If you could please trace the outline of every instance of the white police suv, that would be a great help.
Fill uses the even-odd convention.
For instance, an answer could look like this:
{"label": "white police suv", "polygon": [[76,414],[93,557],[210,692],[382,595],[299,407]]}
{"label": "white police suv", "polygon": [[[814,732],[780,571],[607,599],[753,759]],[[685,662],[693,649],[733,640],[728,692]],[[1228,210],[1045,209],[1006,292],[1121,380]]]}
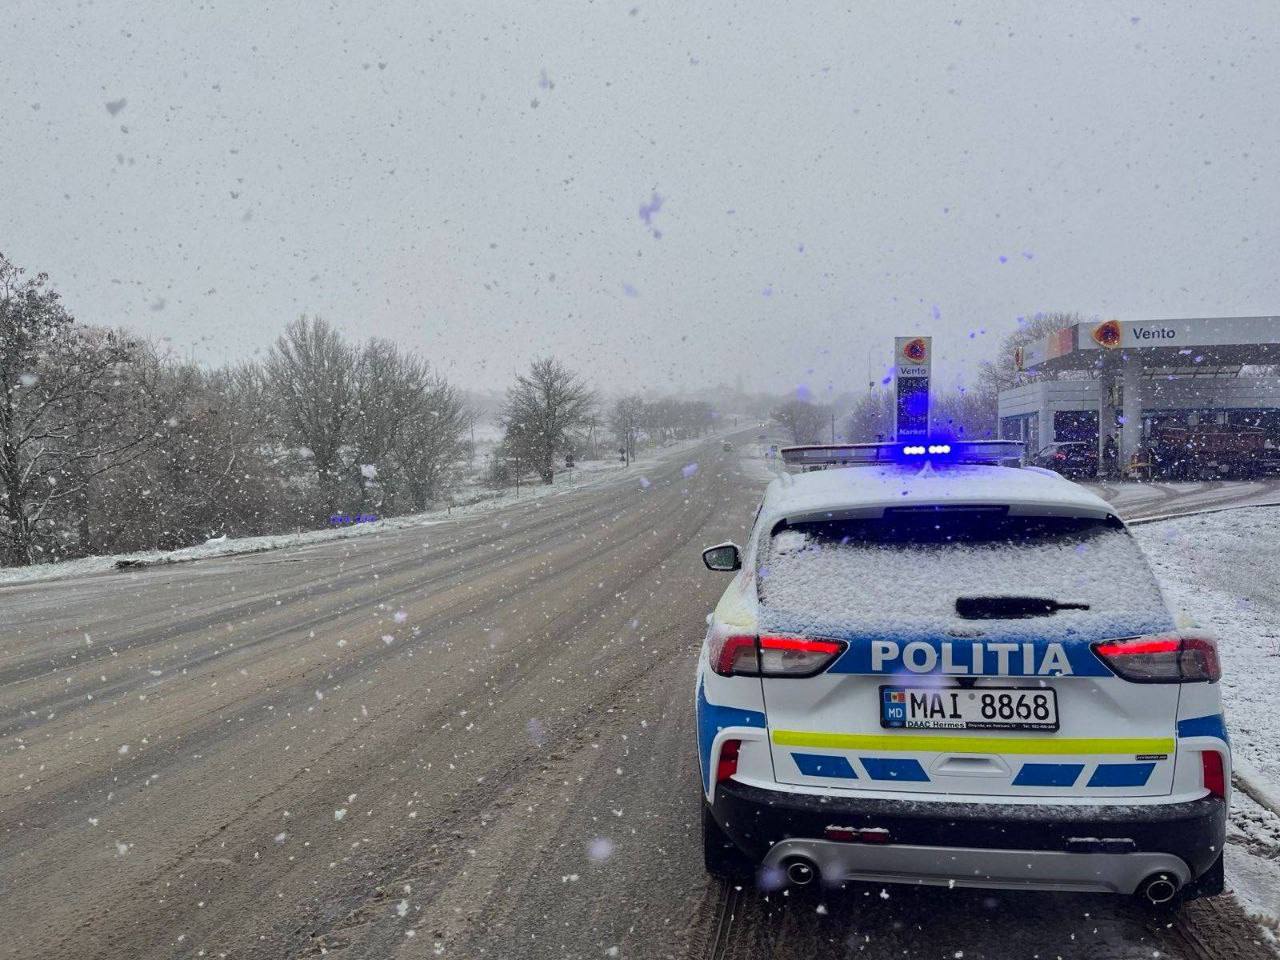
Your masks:
{"label": "white police suv", "polygon": [[864,881],[1134,894],[1153,906],[1220,892],[1231,763],[1213,639],[1178,627],[1138,546],[1108,503],[1048,470],[1000,466],[1020,453],[1015,444],[937,442],[788,448],[783,459],[802,469],[769,484],[745,550],[726,542],[703,552],[708,568],[738,572],[714,611],[699,663],[696,691],[706,868],[714,875],[794,883]]}

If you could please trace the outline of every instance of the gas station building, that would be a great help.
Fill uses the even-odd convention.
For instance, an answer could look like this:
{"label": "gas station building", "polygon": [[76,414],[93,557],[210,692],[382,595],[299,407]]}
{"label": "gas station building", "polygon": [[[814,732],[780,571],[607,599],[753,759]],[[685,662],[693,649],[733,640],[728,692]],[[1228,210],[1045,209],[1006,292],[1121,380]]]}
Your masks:
{"label": "gas station building", "polygon": [[1029,455],[1056,441],[1095,441],[1101,454],[1111,436],[1118,444],[1118,464],[1127,465],[1154,428],[1165,424],[1261,428],[1266,434],[1268,447],[1280,447],[1280,375],[1258,367],[1280,370],[1280,316],[1166,320],[1085,322],[1060,330],[1018,352],[1015,366],[1029,378],[1024,384],[1001,391],[998,399],[999,437],[1023,441]]}

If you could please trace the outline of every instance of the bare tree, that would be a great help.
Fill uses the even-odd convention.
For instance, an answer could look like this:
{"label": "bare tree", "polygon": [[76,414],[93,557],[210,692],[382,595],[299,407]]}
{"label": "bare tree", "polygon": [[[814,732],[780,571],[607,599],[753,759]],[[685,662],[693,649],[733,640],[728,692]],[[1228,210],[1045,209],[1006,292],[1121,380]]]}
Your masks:
{"label": "bare tree", "polygon": [[823,405],[817,405],[794,397],[784,402],[771,413],[771,417],[787,431],[793,443],[804,444],[821,442],[831,414],[830,409]]}
{"label": "bare tree", "polygon": [[[318,509],[316,487],[328,512],[376,489],[384,509],[422,508],[443,494],[460,469],[469,416],[459,393],[416,356],[380,339],[355,350],[323,321],[303,318],[289,325],[265,362],[212,370],[168,355],[117,332],[82,326],[67,315],[44,275],[31,278],[0,256],[0,560],[21,564],[94,552],[186,546],[217,534],[250,535],[313,525]],[[361,465],[376,466],[376,484],[357,472]],[[558,423],[573,421],[562,408]]]}
{"label": "bare tree", "polygon": [[582,434],[580,438],[586,459],[594,460],[599,458],[598,447],[598,430],[605,422],[594,410],[584,418],[581,429]]}
{"label": "bare tree", "polygon": [[413,509],[422,511],[445,494],[457,475],[460,462],[464,459],[468,445],[466,436],[472,419],[458,391],[440,376],[434,375],[428,378],[424,389],[414,403],[412,414],[396,437],[393,448],[398,469]]}
{"label": "bare tree", "polygon": [[67,313],[43,273],[24,280],[25,272],[0,254],[0,518],[0,544],[11,564],[32,564],[41,550],[40,540],[65,522],[69,505],[81,502],[88,483],[137,457],[154,437],[154,429],[124,415],[137,401],[146,385],[135,382],[131,365],[137,357],[138,344],[116,332],[78,326]]}
{"label": "bare tree", "polygon": [[[1015,359],[1017,351],[1055,332],[1086,320],[1080,313],[1056,311],[1039,313],[1018,318],[1018,327],[1004,336],[999,345],[996,358],[981,362],[977,379],[976,392],[989,397],[992,404],[1000,391],[1027,381],[1029,376],[1018,369]],[[1041,379],[1053,379],[1057,375],[1052,372],[1037,374]]]}
{"label": "bare tree", "polygon": [[636,456],[636,449],[645,413],[645,403],[639,396],[624,396],[616,401],[609,413],[609,425],[619,445],[620,450],[627,461],[633,461]]}
{"label": "bare tree", "polygon": [[893,423],[893,391],[882,389],[875,389],[858,397],[846,421],[844,431],[850,442],[874,442],[878,440],[892,439]]}
{"label": "bare tree", "polygon": [[545,483],[553,482],[555,455],[569,449],[571,431],[581,426],[594,407],[595,397],[580,379],[555,358],[548,357],[534,362],[527,374],[518,375],[516,383],[509,389],[500,419],[506,434],[504,442],[513,455],[529,462]]}
{"label": "bare tree", "polygon": [[328,323],[318,317],[312,320],[304,316],[290,324],[271,350],[266,362],[266,374],[279,400],[284,425],[291,439],[309,450],[311,463],[318,478],[323,509],[331,510],[339,498],[339,482],[348,467],[343,458],[343,451],[360,410],[358,392],[358,354]]}
{"label": "bare tree", "polygon": [[[276,524],[297,520],[297,496],[281,482],[285,475],[266,426],[270,404],[262,401],[260,377],[252,365],[226,370],[209,371],[196,364],[146,350],[140,360],[141,378],[150,384],[148,413],[158,421],[154,445],[133,463],[94,484],[85,512],[93,518],[94,534],[83,543],[88,550],[170,549],[191,545],[218,534],[247,535],[269,532]],[[240,393],[248,386],[252,391],[247,397]]]}
{"label": "bare tree", "polygon": [[[962,388],[930,396],[930,429],[935,434],[956,439],[978,439],[994,437],[996,416],[994,400],[982,393]],[[894,394],[892,389],[878,389],[859,396],[844,423],[844,433],[850,442],[871,442],[893,440],[893,416]]]}
{"label": "bare tree", "polygon": [[393,497],[399,476],[391,454],[413,417],[420,416],[419,407],[428,390],[429,374],[426,363],[413,353],[402,353],[396,344],[384,339],[370,339],[361,350],[356,367],[355,388],[356,414],[351,426],[351,444],[354,454],[351,465],[351,476],[359,491],[359,505],[363,509],[370,490],[376,486],[388,497]]}
{"label": "bare tree", "polygon": [[940,436],[964,440],[990,439],[995,437],[997,432],[997,413],[995,399],[982,392],[959,388],[941,394],[934,400],[930,420],[931,431]]}

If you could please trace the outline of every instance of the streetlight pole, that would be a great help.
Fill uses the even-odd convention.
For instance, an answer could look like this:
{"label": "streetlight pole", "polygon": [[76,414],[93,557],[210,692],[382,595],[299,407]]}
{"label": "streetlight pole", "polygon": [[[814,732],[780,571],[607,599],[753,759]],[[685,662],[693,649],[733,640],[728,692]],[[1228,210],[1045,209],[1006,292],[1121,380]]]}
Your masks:
{"label": "streetlight pole", "polygon": [[518,500],[520,489],[520,448],[522,436],[522,431],[519,426],[513,426],[510,431],[514,440],[515,480],[515,496]]}

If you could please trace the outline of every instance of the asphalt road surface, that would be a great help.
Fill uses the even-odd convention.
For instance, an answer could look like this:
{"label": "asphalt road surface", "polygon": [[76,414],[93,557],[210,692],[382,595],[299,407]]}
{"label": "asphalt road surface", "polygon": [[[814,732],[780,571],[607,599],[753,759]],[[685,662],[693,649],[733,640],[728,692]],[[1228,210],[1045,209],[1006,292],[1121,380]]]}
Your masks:
{"label": "asphalt road surface", "polygon": [[466,520],[260,554],[0,589],[0,954],[18,957],[451,957],[455,958],[1172,957],[1246,959],[1271,956],[1231,898],[1191,905],[1177,924],[1161,924],[1122,899],[863,887],[822,895],[767,895],[708,882],[700,863],[692,701],[693,668],[708,612],[726,582],[698,562],[701,546],[746,533],[762,480],[715,441],[640,476]]}

